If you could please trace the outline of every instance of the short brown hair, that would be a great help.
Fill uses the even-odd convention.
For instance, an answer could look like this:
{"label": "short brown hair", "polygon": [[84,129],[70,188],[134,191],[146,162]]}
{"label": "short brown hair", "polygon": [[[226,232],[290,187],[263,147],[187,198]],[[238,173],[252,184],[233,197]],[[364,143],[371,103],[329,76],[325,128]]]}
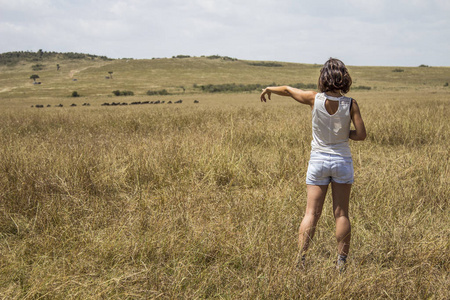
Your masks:
{"label": "short brown hair", "polygon": [[340,59],[330,58],[323,66],[321,69],[319,78],[318,83],[318,87],[321,92],[336,91],[340,90],[344,93],[347,93],[349,91],[352,84],[352,80],[348,71],[345,65]]}

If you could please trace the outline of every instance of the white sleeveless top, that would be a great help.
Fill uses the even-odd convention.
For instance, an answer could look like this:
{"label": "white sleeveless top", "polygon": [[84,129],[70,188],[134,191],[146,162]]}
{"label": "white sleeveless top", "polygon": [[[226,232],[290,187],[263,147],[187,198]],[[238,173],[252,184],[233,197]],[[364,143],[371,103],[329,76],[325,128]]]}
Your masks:
{"label": "white sleeveless top", "polygon": [[[350,113],[352,98],[343,96],[338,98],[326,95],[325,93],[318,93],[315,98],[314,106],[312,112],[312,132],[313,138],[311,144],[312,151],[322,152],[326,153],[335,154],[345,157],[351,157],[350,147],[348,142],[349,138],[351,118]],[[327,112],[325,105],[326,99],[333,101],[339,101],[339,107],[335,114],[331,115]]]}

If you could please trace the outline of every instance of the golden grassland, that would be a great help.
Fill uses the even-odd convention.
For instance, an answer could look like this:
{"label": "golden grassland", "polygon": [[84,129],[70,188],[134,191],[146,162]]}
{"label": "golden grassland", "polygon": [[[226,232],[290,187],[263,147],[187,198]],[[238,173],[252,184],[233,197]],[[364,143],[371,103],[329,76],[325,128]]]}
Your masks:
{"label": "golden grassland", "polygon": [[[305,177],[311,141],[310,109],[291,100],[275,96],[269,103],[260,103],[258,93],[226,94],[200,94],[191,88],[193,84],[246,83],[315,83],[319,68],[313,65],[287,64],[281,68],[251,67],[243,61],[230,62],[191,58],[186,60],[168,59],[143,61],[73,62],[61,63],[62,71],[48,70],[41,74],[42,86],[33,86],[29,77],[33,72],[27,64],[0,70],[0,297],[7,299],[184,299],[207,298],[246,299],[449,299],[450,183],[449,160],[450,137],[448,87],[444,87],[450,76],[450,68],[406,68],[401,74],[384,67],[350,67],[356,85],[370,86],[372,90],[350,92],[359,104],[369,134],[365,142],[351,142],[356,178],[351,195],[352,242],[348,269],[341,275],[333,268],[336,255],[331,199],[329,194],[308,258],[308,270],[298,272],[293,263],[297,254],[297,230],[304,212],[306,195]],[[119,101],[164,100],[184,100],[183,104],[103,107],[99,104],[118,100],[109,96],[114,89],[134,90],[136,97],[122,97]],[[158,97],[144,95],[146,90],[166,88],[176,91],[179,86],[186,86],[186,94]],[[64,103],[64,107],[30,108],[34,104],[52,104]],[[91,107],[67,107],[72,103],[91,102]],[[79,98],[68,98],[73,89],[86,96]],[[70,80],[71,70],[77,70],[77,83]],[[103,80],[109,70],[114,71],[112,80]]]}

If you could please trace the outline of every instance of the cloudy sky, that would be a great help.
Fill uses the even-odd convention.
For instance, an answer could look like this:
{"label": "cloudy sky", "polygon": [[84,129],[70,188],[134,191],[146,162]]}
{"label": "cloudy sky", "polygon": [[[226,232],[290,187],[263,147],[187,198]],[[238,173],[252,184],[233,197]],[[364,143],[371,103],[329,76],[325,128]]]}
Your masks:
{"label": "cloudy sky", "polygon": [[322,63],[330,57],[340,58],[348,65],[399,66],[416,66],[423,64],[434,66],[450,66],[450,0],[224,0],[0,0],[0,53],[15,51],[38,51],[76,52],[107,56],[113,58],[141,58],[170,57],[181,54],[195,56],[216,54],[242,59],[310,63]]}

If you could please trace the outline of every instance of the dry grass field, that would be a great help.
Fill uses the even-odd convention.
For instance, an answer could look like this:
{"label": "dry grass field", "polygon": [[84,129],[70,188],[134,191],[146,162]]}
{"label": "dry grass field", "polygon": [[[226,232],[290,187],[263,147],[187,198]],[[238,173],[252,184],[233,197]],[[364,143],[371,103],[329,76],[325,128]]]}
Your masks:
{"label": "dry grass field", "polygon": [[[328,196],[309,257],[307,272],[298,271],[293,263],[297,253],[297,232],[306,204],[305,176],[310,149],[311,121],[309,108],[289,99],[274,96],[271,102],[261,104],[258,92],[209,94],[196,90],[193,85],[230,83],[267,84],[315,83],[320,67],[315,65],[285,64],[281,67],[250,66],[247,61],[230,61],[190,58],[176,59],[93,61],[61,61],[61,71],[56,72],[56,61],[44,62],[46,69],[35,73],[28,62],[11,67],[0,66],[0,299],[332,299],[450,299],[450,239],[450,164],[449,87],[444,84],[450,80],[450,68],[403,68],[404,72],[394,72],[388,67],[349,67],[356,86],[368,86],[370,90],[354,90],[348,94],[358,100],[369,135],[364,142],[351,142],[355,166],[355,181],[351,196],[352,243],[348,269],[341,275],[333,268],[336,255],[331,200]],[[101,107],[101,103],[164,100],[166,104]],[[146,96],[145,91],[165,89],[178,94],[165,96]],[[111,90],[134,90],[135,97],[114,97]],[[39,73],[41,85],[33,85],[30,76]],[[83,97],[70,98],[72,91],[78,91]],[[44,108],[30,107],[37,104],[52,105]],[[182,98],[183,104],[167,104]],[[104,80],[112,70],[114,79]]]}

